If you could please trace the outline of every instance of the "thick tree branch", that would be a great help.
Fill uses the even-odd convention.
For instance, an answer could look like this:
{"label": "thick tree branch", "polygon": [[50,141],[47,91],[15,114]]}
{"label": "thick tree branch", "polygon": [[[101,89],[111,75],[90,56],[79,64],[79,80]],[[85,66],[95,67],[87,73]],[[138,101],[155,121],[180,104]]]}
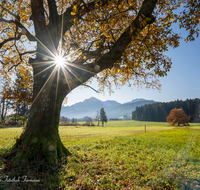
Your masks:
{"label": "thick tree branch", "polygon": [[[95,75],[92,73],[97,73],[104,70],[108,68],[112,68],[115,62],[116,63],[120,59],[123,53],[128,46],[134,38],[136,38],[141,31],[149,24],[153,23],[155,19],[152,15],[152,13],[157,3],[157,0],[144,0],[138,14],[131,24],[129,26],[122,34],[119,38],[110,49],[111,50],[107,53],[103,55],[99,54],[99,50],[101,51],[103,50],[102,46],[95,51],[84,51],[82,52],[87,54],[86,55],[87,59],[96,57],[100,57],[99,58],[94,64],[85,64],[86,60],[82,59],[76,60],[72,63],[79,66],[81,66],[79,65],[85,66],[86,70],[90,71],[85,74],[85,78],[89,79],[91,77]],[[95,65],[101,66],[99,70],[95,70]]]}
{"label": "thick tree branch", "polygon": [[[110,51],[107,53],[103,55],[101,53],[103,49],[103,47],[101,47],[94,51],[88,51],[84,50],[81,52],[85,53],[86,59],[78,59],[73,62],[72,63],[77,66],[82,67],[84,66],[87,71],[89,71],[84,74],[84,81],[88,80],[90,78],[95,75],[95,74],[108,68],[112,68],[115,62],[116,63],[120,59],[123,53],[128,46],[138,35],[147,25],[153,23],[155,19],[152,15],[154,9],[157,3],[157,0],[144,0],[138,14],[131,24],[129,26],[116,41],[113,46],[110,47]],[[86,60],[89,59],[93,58],[97,58],[98,57],[95,62],[96,63],[86,64]],[[100,69],[95,70],[95,65],[101,66],[100,67]],[[77,73],[81,72],[81,69],[76,69]]]}
{"label": "thick tree branch", "polygon": [[36,36],[39,40],[43,40],[41,39],[45,37],[41,34],[41,32],[42,30],[44,35],[45,30],[47,35],[47,31],[45,17],[45,12],[43,4],[43,0],[31,0],[31,6],[32,12],[32,16],[31,16],[34,23]]}
{"label": "thick tree branch", "polygon": [[157,3],[157,0],[144,0],[141,7],[139,12],[135,19],[133,21],[128,28],[124,31],[120,37],[116,42],[108,53],[102,56],[102,58],[98,61],[97,62],[98,66],[99,64],[101,69],[102,70],[109,68],[112,68],[113,64],[120,59],[123,53],[128,46],[134,38],[136,38],[139,32],[140,33],[146,26],[147,25],[152,23],[156,20],[155,19],[152,15],[152,13]]}
{"label": "thick tree branch", "polygon": [[59,24],[59,16],[57,10],[57,8],[55,0],[48,0],[49,12],[49,24],[50,28],[54,28],[52,27],[58,28]]}
{"label": "thick tree branch", "polygon": [[48,1],[49,11],[50,16],[49,17],[51,22],[55,21],[54,20],[54,19],[57,20],[56,17],[58,17],[57,7],[56,4],[55,0],[46,0]]}
{"label": "thick tree branch", "polygon": [[[75,68],[72,65],[71,69],[72,69],[77,73],[82,73],[82,67],[84,67],[87,72],[83,74],[81,74],[83,81],[83,82],[94,76],[97,73],[106,69],[111,68],[113,67],[114,63],[116,63],[121,57],[123,53],[128,46],[138,35],[147,25],[153,23],[155,19],[152,15],[154,9],[157,3],[157,0],[144,0],[144,1],[137,16],[129,26],[122,34],[116,42],[110,49],[110,51],[106,54],[100,56],[98,60],[94,63],[89,64],[85,64],[86,60],[82,59],[76,60],[75,61],[71,63],[79,66]],[[88,57],[92,56],[92,57],[96,55],[97,57],[98,50],[96,51],[88,51],[87,53]],[[95,65],[99,66],[101,67],[95,70]],[[78,80],[77,85],[81,84]]]}

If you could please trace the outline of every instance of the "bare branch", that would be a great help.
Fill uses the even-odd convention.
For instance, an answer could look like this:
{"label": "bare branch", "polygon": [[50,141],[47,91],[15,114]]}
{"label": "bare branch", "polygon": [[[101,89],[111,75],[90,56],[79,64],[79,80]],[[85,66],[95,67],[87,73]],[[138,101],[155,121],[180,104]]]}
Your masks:
{"label": "bare branch", "polygon": [[21,61],[22,63],[22,60],[23,62],[22,57],[16,44],[16,42],[14,45],[16,50],[17,50],[19,57]]}
{"label": "bare branch", "polygon": [[82,84],[82,85],[90,88],[96,92],[97,93],[101,93],[90,86],[85,84]]}
{"label": "bare branch", "polygon": [[22,56],[27,54],[31,54],[36,53],[36,50],[32,50],[34,51],[29,51],[21,53],[19,54]]}
{"label": "bare branch", "polygon": [[12,20],[8,20],[1,18],[0,17],[0,22],[11,23],[16,24],[16,21]]}
{"label": "bare branch", "polygon": [[21,37],[21,35],[18,35],[18,37],[9,38],[4,40],[4,41],[0,43],[0,48],[1,50],[2,46],[8,42],[15,40],[19,40]]}
{"label": "bare branch", "polygon": [[21,63],[21,62],[18,63],[12,66],[8,69],[8,72],[14,68],[15,67],[19,66]]}
{"label": "bare branch", "polygon": [[7,12],[16,19],[17,19],[17,15],[13,13],[9,10],[5,8],[1,5],[0,6],[1,8]]}
{"label": "bare branch", "polygon": [[29,41],[37,41],[35,37],[27,30],[25,26],[20,23],[19,21],[15,20],[16,21],[12,20],[8,20],[1,18],[0,17],[0,22],[2,22],[14,24],[22,29],[25,29],[26,30],[26,34],[25,34]]}

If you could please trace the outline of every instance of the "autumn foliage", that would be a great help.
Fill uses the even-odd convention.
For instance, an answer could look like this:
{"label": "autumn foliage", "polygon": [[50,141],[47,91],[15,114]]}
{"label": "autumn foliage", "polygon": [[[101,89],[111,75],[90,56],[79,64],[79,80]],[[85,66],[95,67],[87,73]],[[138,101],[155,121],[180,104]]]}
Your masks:
{"label": "autumn foliage", "polygon": [[[76,0],[0,0],[0,77],[5,78],[7,82],[5,97],[14,99],[17,104],[26,98],[28,102],[32,102],[29,116],[25,131],[16,143],[10,156],[13,165],[26,167],[30,165],[30,161],[42,160],[51,165],[57,163],[62,156],[70,154],[61,141],[58,131],[60,112],[64,99],[72,90],[81,85],[86,86],[94,77],[99,85],[98,91],[103,91],[106,87],[111,93],[113,85],[121,86],[126,84],[149,88],[161,88],[158,78],[167,75],[172,65],[171,59],[164,54],[168,49],[178,47],[182,36],[173,31],[172,24],[179,23],[179,28],[184,28],[189,32],[185,42],[194,40],[199,35],[200,27],[199,0],[179,0],[175,1],[165,0]],[[13,84],[13,77],[16,73],[20,73],[20,80]],[[56,59],[62,60],[63,64],[58,64]]]}
{"label": "autumn foliage", "polygon": [[171,110],[169,115],[166,118],[167,122],[171,124],[173,127],[175,124],[179,124],[177,125],[180,126],[180,124],[187,125],[189,125],[188,122],[190,120],[190,116],[187,116],[182,108],[177,109],[176,107],[175,109],[173,109]]}

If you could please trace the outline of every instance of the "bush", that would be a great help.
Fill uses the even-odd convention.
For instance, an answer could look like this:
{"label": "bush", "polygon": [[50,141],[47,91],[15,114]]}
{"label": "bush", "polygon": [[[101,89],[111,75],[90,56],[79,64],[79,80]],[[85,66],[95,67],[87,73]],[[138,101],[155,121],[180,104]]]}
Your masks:
{"label": "bush", "polygon": [[9,125],[9,121],[8,120],[4,122],[5,125]]}
{"label": "bush", "polygon": [[61,122],[60,121],[59,126],[81,126],[77,123],[67,122]]}
{"label": "bush", "polygon": [[93,123],[91,123],[90,126],[95,126],[95,124]]}
{"label": "bush", "polygon": [[17,123],[17,125],[22,125],[22,121],[20,120],[18,120]]}
{"label": "bush", "polygon": [[28,117],[27,115],[21,116],[17,114],[14,114],[7,117],[8,121],[7,119],[4,124],[7,125],[26,125]]}
{"label": "bush", "polygon": [[95,126],[95,124],[91,122],[87,121],[89,122],[82,123],[84,124],[79,124],[75,122],[76,123],[68,122],[61,122],[60,121],[59,126]]}
{"label": "bush", "polygon": [[9,121],[9,125],[16,125],[17,123],[14,119],[10,119]]}
{"label": "bush", "polygon": [[95,124],[91,122],[86,122],[81,125],[83,126],[95,126]]}
{"label": "bush", "polygon": [[59,125],[62,126],[69,126],[69,122],[60,122]]}
{"label": "bush", "polygon": [[4,123],[4,125],[16,125],[17,123],[15,120],[11,119],[10,120],[6,120]]}

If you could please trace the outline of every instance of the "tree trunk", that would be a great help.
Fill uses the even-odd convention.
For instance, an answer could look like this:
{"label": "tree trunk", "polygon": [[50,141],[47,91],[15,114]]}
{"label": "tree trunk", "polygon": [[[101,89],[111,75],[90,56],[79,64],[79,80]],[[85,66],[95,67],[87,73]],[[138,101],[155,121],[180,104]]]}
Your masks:
{"label": "tree trunk", "polygon": [[6,99],[2,98],[2,104],[1,117],[1,121],[3,124],[4,120],[4,108],[5,100]]}
{"label": "tree trunk", "polygon": [[[13,150],[14,154],[12,152],[12,163],[15,165],[20,162],[21,164],[25,166],[34,160],[39,160],[37,161],[45,160],[47,164],[51,165],[57,162],[58,158],[64,155],[70,155],[70,153],[64,146],[61,141],[59,134],[58,128],[59,124],[60,112],[63,100],[69,91],[66,84],[63,86],[63,80],[59,80],[59,68],[56,69],[56,65],[54,68],[50,69],[39,75],[36,75],[34,83],[33,95],[34,99],[31,108],[26,128],[16,143]],[[36,72],[37,68],[33,70]]]}

